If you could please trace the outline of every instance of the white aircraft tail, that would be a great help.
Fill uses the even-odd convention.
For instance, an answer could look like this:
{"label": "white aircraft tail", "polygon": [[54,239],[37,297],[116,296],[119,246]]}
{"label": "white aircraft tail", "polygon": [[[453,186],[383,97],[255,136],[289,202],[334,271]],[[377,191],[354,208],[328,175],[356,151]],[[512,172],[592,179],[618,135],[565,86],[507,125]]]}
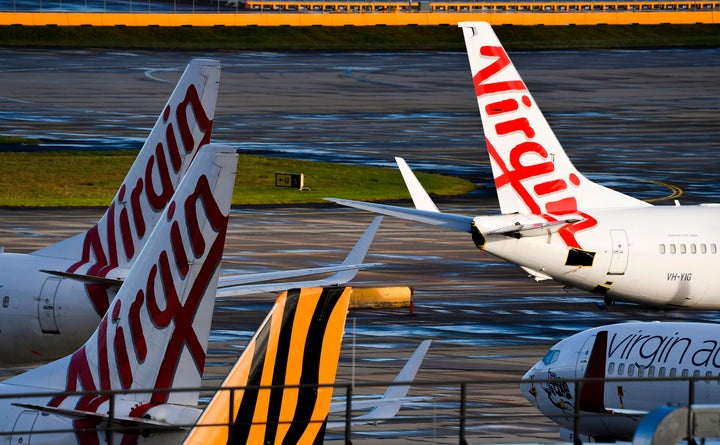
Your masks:
{"label": "white aircraft tail", "polygon": [[[200,152],[183,179],[116,296],[92,337],[73,354],[5,381],[9,385],[17,385],[51,391],[79,391],[142,390],[147,392],[122,395],[122,399],[131,405],[130,416],[140,418],[156,404],[197,405],[198,392],[165,392],[170,388],[199,388],[204,365],[219,273],[237,164],[237,153],[233,148],[210,144]],[[88,415],[108,412],[109,395],[55,396],[44,407]],[[122,409],[118,401],[115,409]]]}
{"label": "white aircraft tail", "polygon": [[[220,64],[218,60],[194,59],[189,63],[117,193],[103,216],[92,228],[81,234],[34,252],[34,255],[66,258],[77,262],[65,272],[92,277],[105,277],[115,268],[128,268],[136,259],[183,176],[201,147],[210,141],[219,84]],[[104,286],[90,284],[86,287],[99,315],[104,314],[110,299]]]}
{"label": "white aircraft tail", "polygon": [[581,212],[590,209],[645,206],[649,204],[592,182],[577,171],[566,154],[488,22],[463,22],[458,25],[463,31],[480,113],[501,210],[502,214],[519,213],[566,215]]}
{"label": "white aircraft tail", "polygon": [[304,444],[322,443],[331,400],[348,307],[350,288],[311,288],[290,290],[281,295],[223,383],[221,388],[238,388],[217,391],[183,444],[204,445],[235,443],[279,444],[283,443]]}

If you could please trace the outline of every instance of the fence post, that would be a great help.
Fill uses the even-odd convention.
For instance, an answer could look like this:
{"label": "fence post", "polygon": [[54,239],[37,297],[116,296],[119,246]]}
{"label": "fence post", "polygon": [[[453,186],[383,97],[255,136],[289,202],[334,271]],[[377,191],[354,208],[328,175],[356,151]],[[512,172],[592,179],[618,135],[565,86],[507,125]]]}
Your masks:
{"label": "fence post", "polygon": [[573,410],[573,441],[574,445],[582,445],[582,442],[579,437],[580,406],[579,400],[580,396],[581,387],[582,383],[575,379],[574,386],[575,400]]}
{"label": "fence post", "polygon": [[106,437],[108,445],[113,445],[113,438],[114,434],[113,429],[114,429],[113,424],[114,419],[115,403],[115,393],[114,391],[110,393],[109,408]]}
{"label": "fence post", "polygon": [[347,384],[346,389],[346,404],[345,427],[345,445],[352,445],[351,438],[352,401],[352,384]]}
{"label": "fence post", "polygon": [[234,395],[235,391],[232,389],[228,389],[229,393],[229,397],[228,430],[228,444],[233,445],[233,437],[232,430],[234,411]]}
{"label": "fence post", "polygon": [[688,408],[687,417],[687,440],[689,444],[694,442],[693,438],[694,434],[693,423],[693,415],[694,393],[695,380],[692,376],[689,380]]}
{"label": "fence post", "polygon": [[466,412],[466,383],[461,383],[460,406],[460,415],[459,438],[459,445],[467,445],[467,442],[465,438]]}

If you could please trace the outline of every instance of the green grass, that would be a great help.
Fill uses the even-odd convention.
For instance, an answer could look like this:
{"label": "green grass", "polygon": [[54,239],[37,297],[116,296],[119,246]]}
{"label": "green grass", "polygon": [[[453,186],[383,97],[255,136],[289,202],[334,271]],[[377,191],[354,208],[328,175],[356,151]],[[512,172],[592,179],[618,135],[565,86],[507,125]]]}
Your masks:
{"label": "green grass", "polygon": [[[11,46],[73,47],[214,50],[446,50],[465,51],[461,30],[454,26],[372,26],[326,27],[117,27],[0,26],[0,45]],[[680,25],[658,25],[544,26],[496,26],[495,30],[504,46],[509,49],[674,47],[691,46],[720,46],[720,25],[706,24]]]}
{"label": "green grass", "polygon": [[[138,152],[133,151],[112,151],[108,152],[0,152],[0,206],[9,207],[92,206],[104,206],[109,204]],[[398,170],[298,160],[241,155],[238,165],[238,171],[233,200],[233,205],[314,203],[324,202],[323,197],[336,197],[361,200],[381,200],[410,199]],[[455,177],[419,173],[418,177],[431,195],[444,196],[464,194],[474,189],[475,185],[468,181]],[[304,173],[306,190],[275,187],[275,172]]]}
{"label": "green grass", "polygon": [[9,136],[0,135],[0,145],[29,145],[34,146],[39,144],[40,140],[32,138]]}

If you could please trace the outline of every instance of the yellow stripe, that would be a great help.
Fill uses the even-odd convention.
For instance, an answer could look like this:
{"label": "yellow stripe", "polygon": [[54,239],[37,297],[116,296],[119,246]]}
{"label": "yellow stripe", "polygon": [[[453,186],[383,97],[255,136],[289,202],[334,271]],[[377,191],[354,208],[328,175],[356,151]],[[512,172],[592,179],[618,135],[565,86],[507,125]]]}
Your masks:
{"label": "yellow stripe", "polygon": [[[223,383],[221,387],[239,387],[247,385],[249,374],[257,346],[256,341],[258,334],[265,329],[270,329],[260,385],[272,385],[274,365],[277,359],[278,343],[288,293],[282,293],[264,321]],[[234,394],[233,418],[229,418],[230,396],[228,391],[218,391],[213,398],[184,442],[193,445],[225,445],[228,441],[228,423],[232,423],[237,416],[244,392],[238,389]],[[304,351],[308,332],[313,321],[312,316],[319,302],[323,288],[302,289],[297,306],[286,367],[285,385],[296,385],[300,383]],[[334,385],[351,290],[347,286],[339,299],[328,321],[321,347],[320,368],[318,372],[320,384]],[[310,422],[297,444],[313,445],[329,413],[333,387],[318,388],[318,395]],[[262,444],[265,436],[270,390],[260,390],[258,396],[248,444]],[[281,443],[289,430],[298,404],[298,387],[284,390],[276,438],[276,443]]]}
{"label": "yellow stripe", "polygon": [[[311,289],[302,289],[298,301],[296,313],[293,322],[293,326],[286,368],[285,384],[290,386],[300,384],[301,373],[307,335],[311,322],[311,317],[319,301],[323,288],[313,288]],[[277,441],[282,442],[289,429],[297,407],[299,391],[297,387],[284,389],[277,433]]]}
{"label": "yellow stripe", "polygon": [[[319,385],[333,385],[335,381],[347,312],[351,291],[351,287],[346,287],[337,304],[328,323],[323,344],[319,374]],[[329,413],[333,390],[333,387],[320,387],[310,423],[298,443],[312,445]]]}
{"label": "yellow stripe", "polygon": [[[276,361],[279,336],[282,325],[282,319],[284,311],[285,299],[283,299],[283,310],[274,311],[271,317],[270,331],[263,368],[262,374],[260,382],[260,386],[270,386],[273,382],[274,365]],[[271,389],[261,389],[258,393],[250,431],[248,438],[248,444],[263,444],[267,426]]]}

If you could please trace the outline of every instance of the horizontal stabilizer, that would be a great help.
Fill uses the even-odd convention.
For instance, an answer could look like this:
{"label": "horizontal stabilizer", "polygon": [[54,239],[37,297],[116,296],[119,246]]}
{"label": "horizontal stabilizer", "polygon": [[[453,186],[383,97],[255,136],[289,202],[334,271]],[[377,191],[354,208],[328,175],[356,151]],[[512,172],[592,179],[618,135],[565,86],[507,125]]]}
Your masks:
{"label": "horizontal stabilizer", "polygon": [[335,198],[325,198],[326,200],[331,201],[344,206],[351,207],[400,218],[437,226],[442,226],[454,230],[469,233],[471,230],[471,225],[473,221],[473,217],[462,215],[410,208],[357,201]]}
{"label": "horizontal stabilizer", "polygon": [[[26,409],[42,412],[68,418],[75,420],[80,419],[96,419],[102,421],[106,421],[110,418],[107,413],[74,409],[31,404],[17,403],[13,403],[13,405]],[[113,421],[122,422],[124,427],[140,426],[166,430],[171,429],[180,431],[181,427],[143,417],[117,416],[113,416]]]}
{"label": "horizontal stabilizer", "polygon": [[[221,277],[217,296],[222,298],[264,292],[280,292],[292,288],[329,287],[346,284],[354,278],[359,270],[380,266],[383,263],[363,263],[364,260],[382,221],[382,216],[375,218],[368,227],[345,259],[340,265],[294,270]],[[304,281],[267,283],[268,281],[321,274],[335,272],[330,277]]]}
{"label": "horizontal stabilizer", "polygon": [[67,272],[48,270],[39,270],[41,272],[82,282],[88,284],[109,285],[118,287],[122,285],[124,279],[116,278],[110,278],[84,274],[79,274]]}
{"label": "horizontal stabilizer", "polygon": [[522,269],[535,279],[535,281],[541,281],[550,280],[553,278],[549,276],[538,271],[525,266],[520,266],[521,270]]}
{"label": "horizontal stabilizer", "polygon": [[[384,263],[369,263],[350,267],[351,266],[329,266],[325,268],[305,269],[303,270],[311,272],[304,275],[314,275],[318,273],[329,272],[333,269],[340,271],[328,277],[313,280],[286,282],[288,281],[268,283],[263,282],[232,286],[218,289],[217,294],[217,298],[225,298],[260,293],[275,293],[284,291],[293,288],[327,287],[345,284],[353,278],[359,270],[382,266]],[[346,280],[348,271],[351,272],[351,278]]]}
{"label": "horizontal stabilizer", "polygon": [[[238,287],[240,291],[244,285],[249,285],[284,279],[314,275],[319,274],[346,271],[354,271],[367,269],[381,266],[384,263],[366,263],[362,264],[340,265],[282,271],[242,274],[242,275],[224,276],[220,278],[218,288],[233,288]],[[288,286],[285,282],[285,290]],[[290,287],[299,287],[294,285]]]}
{"label": "horizontal stabilizer", "polygon": [[580,219],[575,218],[557,221],[526,224],[517,223],[513,225],[500,228],[488,231],[483,231],[480,229],[483,235],[504,235],[517,238],[523,237],[542,236],[557,232],[564,225],[580,221]]}

